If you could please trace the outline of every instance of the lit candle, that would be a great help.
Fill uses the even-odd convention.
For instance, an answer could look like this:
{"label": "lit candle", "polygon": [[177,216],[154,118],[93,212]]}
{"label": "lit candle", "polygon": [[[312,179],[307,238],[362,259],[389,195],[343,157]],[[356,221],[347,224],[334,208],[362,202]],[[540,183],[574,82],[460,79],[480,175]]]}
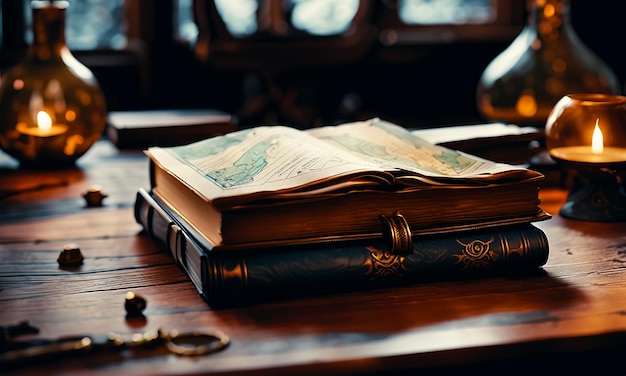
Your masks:
{"label": "lit candle", "polygon": [[53,124],[50,116],[44,111],[39,111],[37,114],[36,126],[29,126],[24,123],[19,123],[16,128],[18,132],[28,135],[40,137],[49,137],[59,135],[67,132],[68,126],[64,124]]}
{"label": "lit candle", "polygon": [[550,154],[555,158],[568,161],[592,163],[603,163],[626,162],[626,148],[604,146],[603,135],[599,125],[599,119],[597,119],[593,133],[591,147],[587,146],[578,146],[558,147],[550,150]]}
{"label": "lit candle", "polygon": [[592,139],[592,145],[591,147],[592,153],[597,155],[603,153],[604,145],[603,139],[603,135],[599,127],[599,119],[596,119],[595,127],[593,132]]}

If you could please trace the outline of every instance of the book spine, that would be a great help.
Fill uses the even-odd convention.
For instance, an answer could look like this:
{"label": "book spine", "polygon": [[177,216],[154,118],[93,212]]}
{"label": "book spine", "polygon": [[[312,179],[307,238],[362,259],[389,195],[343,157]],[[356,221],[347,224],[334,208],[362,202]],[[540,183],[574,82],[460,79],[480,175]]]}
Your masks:
{"label": "book spine", "polygon": [[206,258],[205,249],[194,242],[189,237],[160,205],[145,190],[140,189],[136,196],[134,211],[134,215],[137,222],[142,225],[144,231],[152,238],[162,243],[171,254],[181,269],[187,274],[194,284],[200,295],[204,297],[204,283],[202,271],[206,262]]}
{"label": "book spine", "polygon": [[182,227],[169,225],[170,232],[174,229],[184,241],[172,241],[172,235],[166,236],[169,231],[157,228],[172,219],[155,219],[159,215],[168,215],[165,211],[158,209],[158,203],[145,201],[137,207],[144,207],[137,212],[153,211],[154,215],[139,215],[138,220],[150,235],[165,243],[178,262],[193,258],[202,260],[194,262],[197,267],[195,284],[203,297],[211,306],[229,306],[276,298],[371,288],[426,281],[463,278],[473,276],[499,275],[536,270],[548,260],[548,240],[542,230],[530,224],[483,231],[454,233],[443,236],[413,239],[412,251],[406,254],[394,254],[383,240],[370,242],[366,244],[351,244],[298,247],[291,249],[278,249],[271,252],[257,250],[239,251],[204,251]]}

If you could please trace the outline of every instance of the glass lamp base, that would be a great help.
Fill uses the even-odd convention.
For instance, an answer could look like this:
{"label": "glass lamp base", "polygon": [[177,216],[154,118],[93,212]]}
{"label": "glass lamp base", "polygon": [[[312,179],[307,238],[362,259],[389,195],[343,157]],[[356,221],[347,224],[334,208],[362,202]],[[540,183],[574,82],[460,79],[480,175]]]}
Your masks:
{"label": "glass lamp base", "polygon": [[567,218],[581,220],[601,222],[626,222],[626,186],[619,184],[617,180],[609,180],[595,181],[583,178],[578,178],[568,196],[567,201],[560,210],[560,215]]}

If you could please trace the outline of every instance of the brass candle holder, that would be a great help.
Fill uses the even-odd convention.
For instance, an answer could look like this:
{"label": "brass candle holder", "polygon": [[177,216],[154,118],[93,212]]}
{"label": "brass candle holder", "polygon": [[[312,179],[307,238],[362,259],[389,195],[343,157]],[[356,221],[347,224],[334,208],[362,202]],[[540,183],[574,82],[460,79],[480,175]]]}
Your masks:
{"label": "brass candle holder", "polygon": [[566,202],[558,212],[564,217],[574,219],[603,222],[626,221],[626,96],[599,94],[571,94],[564,97],[555,105],[546,122],[546,145],[550,155],[562,168],[575,172],[575,178]]}

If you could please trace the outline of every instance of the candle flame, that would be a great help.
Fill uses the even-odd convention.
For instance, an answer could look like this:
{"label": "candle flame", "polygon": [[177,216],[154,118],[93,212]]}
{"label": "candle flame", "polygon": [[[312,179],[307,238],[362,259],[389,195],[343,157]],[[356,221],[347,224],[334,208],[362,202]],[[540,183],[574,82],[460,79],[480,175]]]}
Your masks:
{"label": "candle flame", "polygon": [[597,119],[596,122],[592,137],[592,144],[591,149],[593,154],[602,154],[603,150],[603,135],[599,127],[599,119]]}
{"label": "candle flame", "polygon": [[44,111],[38,111],[37,114],[37,124],[39,128],[43,131],[47,131],[51,129],[52,124],[52,120],[50,116]]}

